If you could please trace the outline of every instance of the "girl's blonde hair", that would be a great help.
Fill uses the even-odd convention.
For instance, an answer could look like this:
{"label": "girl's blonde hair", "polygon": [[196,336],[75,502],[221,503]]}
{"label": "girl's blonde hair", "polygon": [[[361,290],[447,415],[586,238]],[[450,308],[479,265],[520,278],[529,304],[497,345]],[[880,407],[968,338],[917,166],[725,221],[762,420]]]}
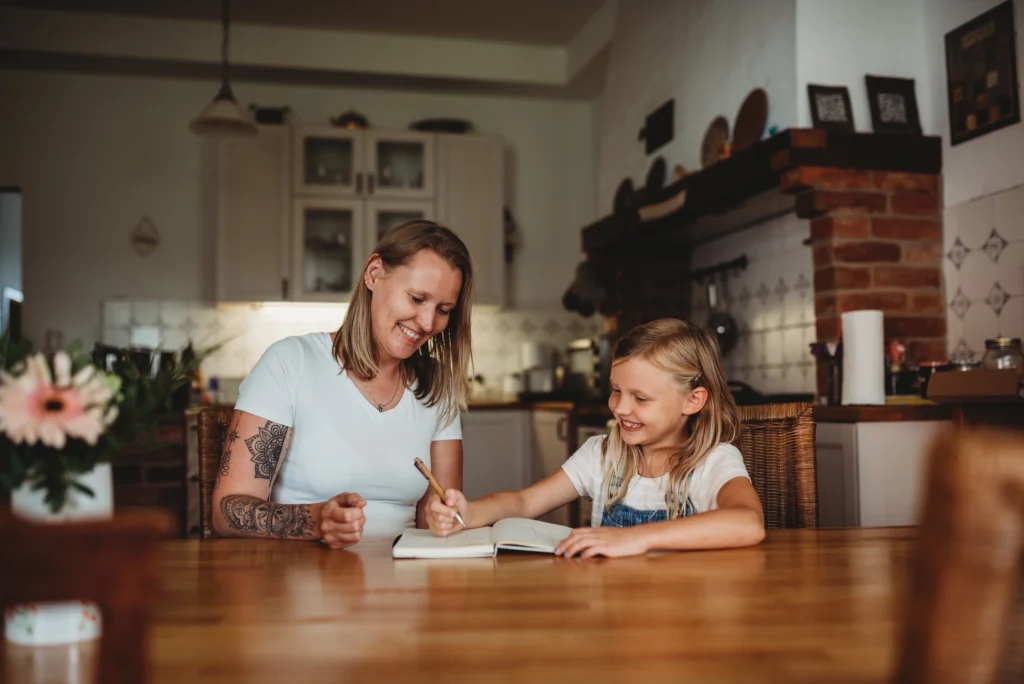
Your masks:
{"label": "girl's blonde hair", "polygon": [[[406,381],[415,378],[415,397],[429,406],[441,405],[443,425],[447,426],[454,420],[459,410],[466,411],[469,391],[469,370],[471,362],[471,315],[474,287],[472,263],[466,246],[454,232],[431,221],[418,220],[405,223],[387,232],[378,243],[371,257],[379,256],[388,271],[407,264],[422,250],[431,250],[462,274],[461,290],[445,331],[434,335],[409,358],[402,361],[400,369]],[[372,294],[361,273],[352,294],[346,316],[336,335],[333,350],[334,356],[343,367],[364,378],[374,378],[379,370],[379,351],[372,332],[371,307]]]}
{"label": "girl's blonde hair", "polygon": [[[739,436],[738,412],[721,367],[721,357],[717,340],[711,331],[677,319],[659,319],[635,328],[618,342],[612,365],[631,359],[645,360],[669,375],[680,392],[688,393],[699,387],[705,387],[709,396],[703,408],[687,419],[686,432],[688,437],[671,460],[666,498],[670,519],[683,515],[688,501],[690,476],[720,443],[733,443]],[[622,501],[626,496],[629,483],[639,470],[642,460],[642,447],[629,445],[623,440],[617,421],[603,446],[604,491],[607,508]]]}

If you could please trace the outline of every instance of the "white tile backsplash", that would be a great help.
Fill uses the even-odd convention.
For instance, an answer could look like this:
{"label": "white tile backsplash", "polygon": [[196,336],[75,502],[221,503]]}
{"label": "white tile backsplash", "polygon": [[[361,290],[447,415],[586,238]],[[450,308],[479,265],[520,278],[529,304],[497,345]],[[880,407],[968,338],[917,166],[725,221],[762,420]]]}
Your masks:
{"label": "white tile backsplash", "polygon": [[[206,375],[220,377],[244,377],[270,345],[282,338],[311,332],[335,330],[343,319],[347,308],[343,305],[268,304],[215,304],[177,300],[139,300],[117,299],[105,301],[102,310],[103,343],[120,346],[135,345],[178,351],[191,342],[198,348],[226,343],[203,364]],[[570,340],[599,335],[603,328],[602,319],[596,315],[586,319],[561,309],[501,311],[479,306],[473,313],[473,337],[475,373],[483,376],[487,388],[500,389],[503,376],[519,370],[518,351],[522,342],[533,341],[550,345],[561,352]]]}
{"label": "white tile backsplash", "polygon": [[112,326],[122,326],[126,328],[131,324],[131,306],[130,302],[122,300],[106,301],[103,305],[102,317],[105,325]]}
{"label": "white tile backsplash", "polygon": [[984,351],[984,340],[999,336],[1024,337],[1024,186],[1020,186],[949,208],[945,211],[944,234],[945,251],[943,267],[947,305],[948,345],[951,356],[969,356],[980,358]]}
{"label": "white tile backsplash", "polygon": [[[723,359],[728,378],[745,382],[763,393],[812,393],[816,390],[813,360],[809,353],[809,344],[815,339],[815,320],[813,294],[813,263],[810,247],[803,244],[809,236],[809,223],[790,214],[701,246],[694,253],[693,268],[703,268],[734,259],[745,253],[748,259],[747,270],[730,275],[727,287],[727,299],[723,306],[736,320],[741,334],[736,347]],[[706,323],[708,312],[705,289],[695,283],[693,299],[693,320],[701,324]]]}

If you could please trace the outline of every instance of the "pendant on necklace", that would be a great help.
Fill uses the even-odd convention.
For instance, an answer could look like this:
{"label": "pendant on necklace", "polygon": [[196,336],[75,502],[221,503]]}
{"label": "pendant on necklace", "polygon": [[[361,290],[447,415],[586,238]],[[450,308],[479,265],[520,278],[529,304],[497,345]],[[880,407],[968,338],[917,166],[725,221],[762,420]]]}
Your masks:
{"label": "pendant on necklace", "polygon": [[383,405],[382,404],[378,404],[377,409],[378,407],[378,412],[383,413],[384,409]]}

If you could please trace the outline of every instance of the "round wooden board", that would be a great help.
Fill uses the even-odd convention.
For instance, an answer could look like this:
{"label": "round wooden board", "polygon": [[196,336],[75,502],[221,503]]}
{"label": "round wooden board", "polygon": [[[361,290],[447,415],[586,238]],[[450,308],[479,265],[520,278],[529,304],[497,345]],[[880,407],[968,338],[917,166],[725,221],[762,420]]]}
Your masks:
{"label": "round wooden board", "polygon": [[702,167],[708,167],[719,161],[719,155],[722,145],[729,140],[729,125],[726,119],[721,116],[717,116],[710,124],[705,134],[702,142],[701,157],[701,161]]}
{"label": "round wooden board", "polygon": [[767,93],[762,89],[758,88],[751,91],[741,106],[737,115],[735,127],[733,131],[732,152],[735,153],[746,149],[752,146],[760,140],[764,131],[767,118]]}

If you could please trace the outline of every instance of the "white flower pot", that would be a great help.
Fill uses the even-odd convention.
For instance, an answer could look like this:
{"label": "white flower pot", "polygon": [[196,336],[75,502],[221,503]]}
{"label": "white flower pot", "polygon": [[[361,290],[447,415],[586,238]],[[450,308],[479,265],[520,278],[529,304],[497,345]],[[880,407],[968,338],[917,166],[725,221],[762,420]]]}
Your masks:
{"label": "white flower pot", "polygon": [[[8,610],[5,616],[5,637],[10,642],[31,646],[69,644],[93,640],[101,637],[101,614],[98,606],[92,602],[76,601],[17,605]],[[44,501],[45,493],[41,490],[32,490],[25,484],[11,493],[11,512],[34,523],[69,524],[90,520],[109,519],[113,514],[112,470],[109,463],[102,463],[76,479],[94,491],[93,497],[73,489],[69,490],[65,504],[59,512],[53,513]]]}

